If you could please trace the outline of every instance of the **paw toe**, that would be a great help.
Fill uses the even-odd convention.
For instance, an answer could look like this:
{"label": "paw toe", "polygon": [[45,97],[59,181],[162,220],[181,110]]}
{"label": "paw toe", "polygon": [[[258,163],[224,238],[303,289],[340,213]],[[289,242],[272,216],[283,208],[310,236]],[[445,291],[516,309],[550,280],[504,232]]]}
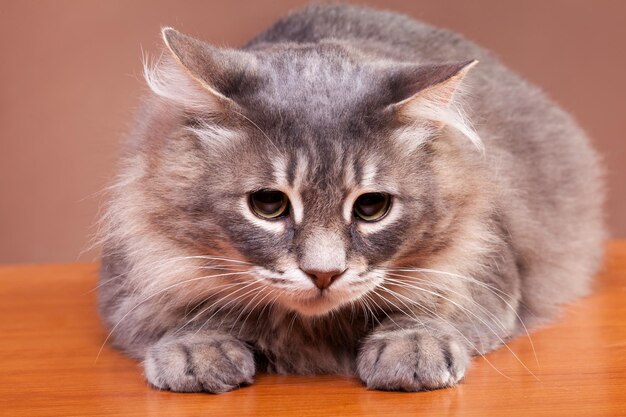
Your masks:
{"label": "paw toe", "polygon": [[181,392],[207,392],[218,393],[228,391],[240,386],[252,383],[255,370],[254,359],[251,351],[242,343],[236,340],[206,339],[191,338],[187,337],[174,340],[164,340],[151,347],[147,353],[144,363],[145,374],[148,381],[157,388]]}
{"label": "paw toe", "polygon": [[454,385],[462,379],[469,359],[466,349],[459,343],[450,338],[433,336],[423,331],[398,331],[379,336],[372,337],[365,342],[358,358],[357,369],[360,377],[370,389],[411,391],[430,390]]}

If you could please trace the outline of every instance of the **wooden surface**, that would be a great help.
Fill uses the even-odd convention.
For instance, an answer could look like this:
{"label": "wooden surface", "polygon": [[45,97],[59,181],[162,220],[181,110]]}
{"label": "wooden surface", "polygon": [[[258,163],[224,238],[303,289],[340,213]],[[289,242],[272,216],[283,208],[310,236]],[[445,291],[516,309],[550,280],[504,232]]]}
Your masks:
{"label": "wooden surface", "polygon": [[476,358],[465,380],[458,388],[411,394],[366,391],[357,380],[330,376],[311,377],[259,375],[255,385],[222,395],[161,393],[146,385],[139,365],[106,346],[96,363],[96,356],[107,334],[99,322],[95,308],[95,293],[90,291],[96,284],[96,266],[88,264],[0,267],[0,416],[72,416],[112,415],[129,416],[162,415],[248,416],[253,415],[280,416],[391,416],[408,415],[431,416],[603,416],[626,415],[626,241],[609,243],[605,270],[598,278],[594,294],[567,307],[561,319],[553,326],[536,331],[532,336],[538,359],[536,363],[528,339],[522,337],[508,344],[535,375],[536,379],[505,348],[487,355],[488,361],[507,377],[502,376],[484,359]]}

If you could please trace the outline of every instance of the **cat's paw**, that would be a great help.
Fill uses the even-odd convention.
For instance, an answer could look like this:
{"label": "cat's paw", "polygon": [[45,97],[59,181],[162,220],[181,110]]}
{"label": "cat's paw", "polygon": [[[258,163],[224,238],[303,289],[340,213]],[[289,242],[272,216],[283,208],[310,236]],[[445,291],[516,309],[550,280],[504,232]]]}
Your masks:
{"label": "cat's paw", "polygon": [[144,362],[145,374],[149,382],[157,388],[181,392],[204,392],[219,393],[228,391],[243,385],[252,384],[255,371],[254,357],[251,351],[244,343],[229,335],[212,333],[208,334],[199,333],[180,336],[166,336],[150,348],[147,353]]}
{"label": "cat's paw", "polygon": [[447,335],[435,335],[426,328],[376,332],[369,336],[362,345],[357,361],[357,370],[360,377],[369,389],[411,391],[431,390],[455,385],[463,378],[469,361],[469,354],[465,346]]}

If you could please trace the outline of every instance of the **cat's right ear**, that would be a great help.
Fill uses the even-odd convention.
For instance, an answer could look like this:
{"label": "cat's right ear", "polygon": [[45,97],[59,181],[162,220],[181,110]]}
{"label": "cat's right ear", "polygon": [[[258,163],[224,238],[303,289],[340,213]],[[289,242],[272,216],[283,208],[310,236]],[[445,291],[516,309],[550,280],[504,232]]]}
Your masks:
{"label": "cat's right ear", "polygon": [[171,28],[167,27],[162,29],[162,38],[167,50],[155,63],[144,62],[144,74],[147,84],[154,93],[164,99],[189,110],[199,111],[205,114],[215,114],[237,109],[238,105],[229,95],[239,88],[238,84],[246,74],[253,72],[255,63],[254,56],[245,52],[231,49],[217,48],[181,33]]}

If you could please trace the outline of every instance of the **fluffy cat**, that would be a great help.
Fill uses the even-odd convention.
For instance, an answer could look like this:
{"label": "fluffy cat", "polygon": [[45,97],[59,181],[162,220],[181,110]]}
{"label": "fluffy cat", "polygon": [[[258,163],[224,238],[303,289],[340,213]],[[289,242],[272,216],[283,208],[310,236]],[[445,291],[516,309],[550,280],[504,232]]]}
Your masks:
{"label": "fluffy cat", "polygon": [[540,91],[504,67],[492,55],[461,36],[396,14],[349,6],[311,6],[285,17],[240,49],[216,48],[166,27],[163,31],[164,54],[144,72],[151,91],[129,143],[105,220],[99,297],[101,314],[115,345],[143,363],[147,380],[159,389],[223,392],[252,382],[256,372],[355,374],[371,389],[418,391],[455,385],[464,377],[471,356],[485,353],[555,315],[558,305],[585,294],[601,258],[603,190],[598,159],[586,137],[572,119]]}

